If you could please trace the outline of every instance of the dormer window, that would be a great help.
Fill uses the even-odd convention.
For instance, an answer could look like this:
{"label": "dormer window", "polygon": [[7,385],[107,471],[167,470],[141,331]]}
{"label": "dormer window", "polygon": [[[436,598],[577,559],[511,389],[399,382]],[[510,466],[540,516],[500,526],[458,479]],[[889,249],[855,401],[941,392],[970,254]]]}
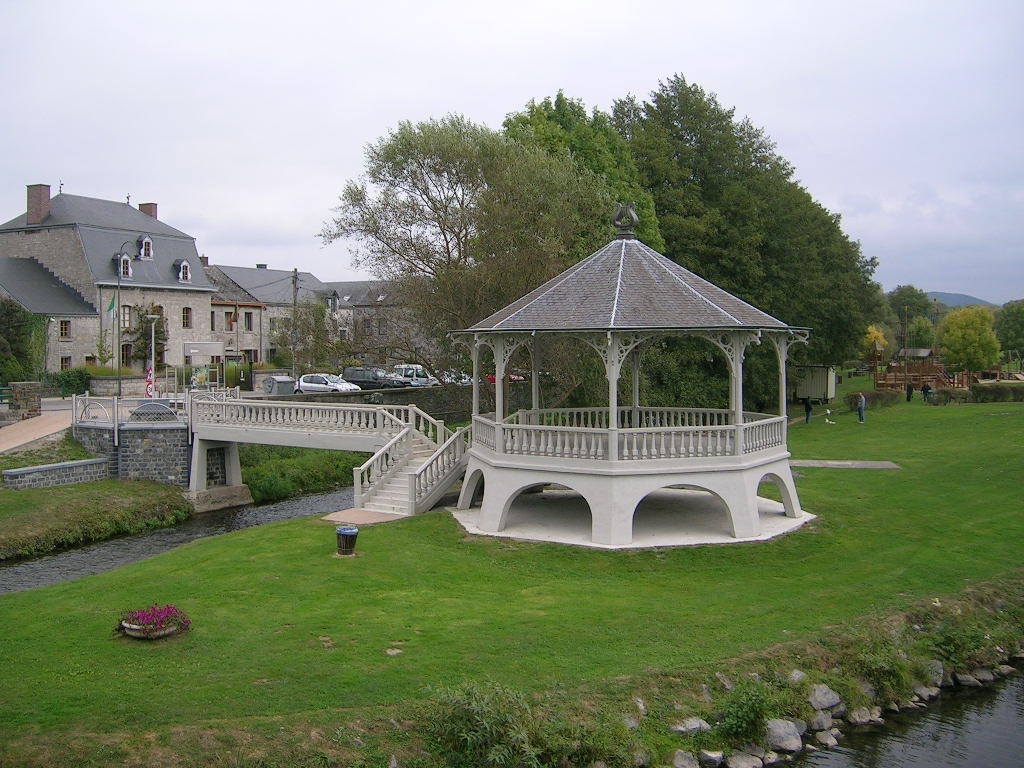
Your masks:
{"label": "dormer window", "polygon": [[131,256],[123,254],[117,257],[119,276],[122,278],[132,278],[132,271]]}
{"label": "dormer window", "polygon": [[187,261],[182,260],[174,263],[177,270],[177,278],[179,282],[191,282],[191,271],[190,266]]}
{"label": "dormer window", "polygon": [[153,260],[154,255],[153,252],[153,243],[150,237],[146,236],[138,241],[138,250],[140,259],[149,261]]}

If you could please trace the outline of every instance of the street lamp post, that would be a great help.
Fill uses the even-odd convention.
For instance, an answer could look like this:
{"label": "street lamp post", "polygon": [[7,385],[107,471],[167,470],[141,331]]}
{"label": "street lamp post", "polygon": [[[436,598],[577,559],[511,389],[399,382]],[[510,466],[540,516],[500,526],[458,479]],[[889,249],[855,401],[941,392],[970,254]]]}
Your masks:
{"label": "street lamp post", "polygon": [[151,322],[151,342],[150,367],[147,379],[146,396],[152,398],[155,394],[155,322],[160,319],[160,315],[148,314],[144,317]]}

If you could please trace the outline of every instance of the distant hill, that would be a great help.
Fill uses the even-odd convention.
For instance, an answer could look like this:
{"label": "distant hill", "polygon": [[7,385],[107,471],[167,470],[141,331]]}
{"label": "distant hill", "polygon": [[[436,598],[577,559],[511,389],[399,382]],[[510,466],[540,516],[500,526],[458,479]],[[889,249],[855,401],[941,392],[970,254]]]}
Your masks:
{"label": "distant hill", "polygon": [[937,299],[945,305],[949,307],[978,306],[996,306],[992,303],[966,294],[939,292],[934,291],[926,293],[930,299]]}

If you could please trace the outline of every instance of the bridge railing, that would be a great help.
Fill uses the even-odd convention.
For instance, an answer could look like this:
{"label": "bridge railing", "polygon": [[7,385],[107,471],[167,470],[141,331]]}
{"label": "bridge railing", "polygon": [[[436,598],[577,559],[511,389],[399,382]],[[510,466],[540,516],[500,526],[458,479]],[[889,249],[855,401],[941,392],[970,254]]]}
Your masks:
{"label": "bridge railing", "polygon": [[464,457],[471,441],[472,427],[466,426],[455,431],[449,437],[421,467],[409,474],[409,498],[413,500],[413,512],[418,513],[427,503],[439,486],[462,467]]}
{"label": "bridge railing", "polygon": [[347,404],[291,403],[242,399],[235,401],[210,401],[192,400],[190,408],[190,425],[193,431],[204,425],[228,427],[264,428],[278,430],[324,431],[383,434],[395,434],[404,428],[407,408],[390,408],[373,405]]}
{"label": "bridge railing", "polygon": [[362,506],[364,498],[383,484],[393,467],[403,464],[410,453],[412,449],[413,430],[409,427],[405,427],[367,461],[362,465],[353,469],[354,505],[357,509]]}

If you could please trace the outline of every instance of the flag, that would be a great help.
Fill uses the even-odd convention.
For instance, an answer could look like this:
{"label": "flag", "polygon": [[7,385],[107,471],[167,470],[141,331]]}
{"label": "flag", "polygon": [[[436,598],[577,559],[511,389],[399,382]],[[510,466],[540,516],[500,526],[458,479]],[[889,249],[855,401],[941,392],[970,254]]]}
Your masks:
{"label": "flag", "polygon": [[114,319],[115,311],[115,298],[117,297],[112,296],[109,304],[107,310],[112,320]]}

